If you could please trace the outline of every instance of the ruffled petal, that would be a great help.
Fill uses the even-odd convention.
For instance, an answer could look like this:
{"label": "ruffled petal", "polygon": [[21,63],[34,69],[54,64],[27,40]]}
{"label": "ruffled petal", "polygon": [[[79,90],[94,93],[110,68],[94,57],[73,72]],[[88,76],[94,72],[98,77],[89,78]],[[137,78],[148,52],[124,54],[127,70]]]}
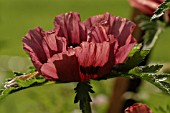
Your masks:
{"label": "ruffled petal", "polygon": [[43,75],[47,77],[47,78],[58,79],[64,82],[76,82],[81,81],[80,77],[79,64],[77,58],[74,54],[74,51],[67,51],[66,53],[62,53],[56,54],[51,58],[48,61],[48,63],[44,64],[41,69]]}
{"label": "ruffled petal", "polygon": [[[129,44],[130,43],[132,38],[131,39],[132,35],[132,31],[133,32],[136,25],[132,22],[127,19],[123,18],[125,19],[122,19],[118,18],[119,21],[116,21],[115,24],[120,24],[120,27],[117,27],[118,31],[119,29],[117,36],[114,35],[115,33],[112,34],[118,39],[119,45],[120,46],[124,46],[122,45]],[[113,24],[114,27],[113,32],[116,30],[116,26],[114,25]]]}
{"label": "ruffled petal", "polygon": [[108,13],[103,14],[94,16],[92,16],[84,21],[85,26],[89,29],[90,29],[94,26],[99,24],[104,26],[105,25],[108,23],[109,18],[110,14]]}
{"label": "ruffled petal", "polygon": [[120,47],[124,45],[129,43],[131,39],[130,36],[131,36],[133,31],[135,27],[135,23],[134,23],[129,20],[125,18],[121,18],[117,16],[115,16],[109,15],[108,26],[106,30],[108,31],[106,31],[108,35],[113,35],[115,39],[116,38],[117,38],[119,46]]}
{"label": "ruffled petal", "polygon": [[115,54],[118,48],[118,43],[116,39],[114,42],[110,43],[110,47],[109,56],[107,63],[105,64],[101,67],[99,69],[97,73],[99,77],[101,77],[109,73],[114,65],[116,64],[116,55]]}
{"label": "ruffled petal", "polygon": [[85,42],[81,43],[80,47],[76,47],[75,50],[76,53],[75,53],[78,58],[78,60],[81,66],[86,67],[94,66],[94,67],[98,66],[102,66],[108,61],[110,46],[109,42],[97,43],[92,43]]}
{"label": "ruffled petal", "polygon": [[38,27],[33,30],[30,30],[23,39],[22,42],[23,40],[23,49],[28,52],[31,57],[31,59],[33,62],[36,68],[37,66],[38,70],[40,66],[41,68],[41,65],[47,61],[47,57],[45,52],[43,48],[45,47],[42,45],[44,42],[44,41],[43,37],[44,33],[41,28]]}
{"label": "ruffled petal", "polygon": [[106,13],[102,15],[93,16],[86,20],[84,23],[90,31],[93,30],[94,25],[95,26],[99,26],[99,25],[103,27],[105,29],[105,33],[108,35],[113,35],[115,39],[116,38],[117,38],[119,43],[119,46],[122,46],[128,43],[130,39],[128,38],[132,33],[135,27],[135,24],[127,19],[125,18],[121,18],[117,16],[112,16],[111,14],[107,13]]}
{"label": "ruffled petal", "polygon": [[45,33],[44,39],[46,42],[50,50],[57,51],[58,51],[57,44],[56,40],[59,29],[60,28],[54,28],[54,29]]}
{"label": "ruffled petal", "polygon": [[109,39],[103,26],[99,25],[95,25],[97,26],[94,26],[91,30],[89,34],[89,38],[88,41],[90,42],[101,43],[105,41],[109,41]]}
{"label": "ruffled petal", "polygon": [[119,64],[123,63],[132,49],[136,43],[135,41],[134,43],[130,43],[132,44],[125,45],[119,48],[116,54],[116,60],[115,64]]}
{"label": "ruffled petal", "polygon": [[49,52],[50,56],[47,58],[51,58],[54,54],[60,53],[66,51],[67,47],[67,42],[65,38],[63,37],[59,37],[54,34],[50,34],[52,35],[48,35],[44,37],[44,39],[47,45],[48,45],[47,50],[49,50]]}
{"label": "ruffled petal", "polygon": [[87,39],[87,32],[86,28],[80,21],[80,15],[78,13],[74,12],[69,12],[71,13],[62,14],[58,16],[55,17],[55,19],[54,23],[56,27],[60,27],[61,28],[59,32],[59,36],[64,37],[67,39],[69,45],[78,44],[79,44],[83,41],[86,41]]}
{"label": "ruffled petal", "polygon": [[57,74],[57,70],[54,64],[52,63],[54,62],[47,62],[49,63],[44,63],[41,68],[40,71],[41,69],[41,74],[45,76],[47,79],[51,79],[54,80],[59,79],[58,75]]}
{"label": "ruffled petal", "polygon": [[79,64],[77,59],[75,55],[67,56],[69,55],[63,54],[62,59],[63,60],[55,60],[54,62],[55,66],[58,71],[57,73],[61,81],[68,82],[74,82],[72,81],[76,82],[81,81],[80,77]]}
{"label": "ruffled petal", "polygon": [[101,43],[97,43],[89,42],[91,43],[85,42],[83,42],[80,46],[80,47],[75,48],[75,53],[78,59],[79,65],[80,63],[81,79],[86,80],[93,78],[95,78],[103,76],[107,74],[111,71],[112,66],[114,65],[115,59],[115,50],[113,49],[117,49],[117,45],[116,40],[114,43],[106,42]]}
{"label": "ruffled petal", "polygon": [[47,59],[44,51],[43,50],[42,41],[43,43],[43,35],[41,29],[42,31],[42,29],[38,27],[33,30],[30,30],[23,39],[23,41],[22,39],[23,43],[24,47],[23,47],[26,51],[30,52],[34,52],[37,56],[39,58],[40,62],[45,62]]}

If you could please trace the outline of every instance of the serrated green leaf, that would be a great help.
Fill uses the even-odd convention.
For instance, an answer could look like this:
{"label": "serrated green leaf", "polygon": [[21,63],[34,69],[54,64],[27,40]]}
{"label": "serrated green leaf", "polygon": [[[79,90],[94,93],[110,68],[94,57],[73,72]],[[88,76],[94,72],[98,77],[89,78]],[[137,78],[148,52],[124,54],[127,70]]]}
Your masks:
{"label": "serrated green leaf", "polygon": [[47,80],[42,76],[38,76],[34,78],[35,80],[35,82],[39,83],[43,83]]}
{"label": "serrated green leaf", "polygon": [[[3,88],[0,96],[0,99],[2,99],[8,95],[15,92],[28,88],[37,86],[49,84],[47,80],[42,76],[36,76],[28,80],[24,80],[16,79],[16,80],[14,79],[10,81],[7,82],[11,84],[11,86],[6,87],[6,85],[5,83],[4,90]],[[53,83],[55,82],[50,82],[50,84]]]}
{"label": "serrated green leaf", "polygon": [[144,73],[155,73],[159,71],[163,66],[164,65],[153,65],[149,66],[143,66],[142,71]]}
{"label": "serrated green leaf", "polygon": [[15,88],[13,87],[5,89],[4,90],[3,88],[0,96],[0,100],[4,99],[4,98],[10,94],[14,89],[15,91]]}
{"label": "serrated green leaf", "polygon": [[43,83],[47,80],[42,76],[37,76],[35,77],[31,78],[33,79],[25,80],[18,80],[16,81],[20,88],[21,87],[28,87],[34,84]]}
{"label": "serrated green leaf", "polygon": [[166,0],[161,4],[159,5],[157,10],[155,11],[153,16],[152,16],[151,20],[153,20],[162,16],[166,11],[170,9],[170,0]]}
{"label": "serrated green leaf", "polygon": [[122,71],[127,71],[135,67],[136,66],[138,66],[145,58],[148,54],[149,54],[150,50],[136,50],[134,53],[134,54],[127,58],[127,59],[124,64],[117,67],[118,68],[120,68],[117,70]]}
{"label": "serrated green leaf", "polygon": [[99,80],[105,80],[107,78],[121,77],[132,78],[130,79],[135,78],[140,78],[149,82],[154,85],[160,89],[164,92],[168,94],[170,94],[170,82],[166,82],[167,77],[170,77],[170,74],[157,72],[161,69],[162,65],[153,65],[149,66],[139,66],[135,67],[132,69],[131,69],[127,72],[115,70],[112,70],[110,74],[106,76],[107,77]]}
{"label": "serrated green leaf", "polygon": [[170,83],[164,82],[163,83],[162,79],[158,79],[154,78],[154,74],[150,75],[152,74],[140,74],[136,75],[140,78],[142,78],[142,79],[147,81],[154,85],[160,89],[164,92],[170,94]]}
{"label": "serrated green leaf", "polygon": [[18,80],[16,81],[20,88],[21,87],[28,87],[35,83],[36,82],[32,79],[30,80]]}
{"label": "serrated green leaf", "polygon": [[140,44],[136,44],[130,52],[128,56],[128,57],[132,57],[135,53],[141,49],[142,46],[141,42]]}
{"label": "serrated green leaf", "polygon": [[12,92],[10,91],[12,91],[16,88],[12,87],[11,88],[5,89],[4,89],[2,93],[3,95],[7,95],[8,94]]}
{"label": "serrated green leaf", "polygon": [[147,81],[158,87],[158,88],[167,93],[170,94],[170,83],[166,82],[165,81],[168,76],[170,76],[170,74],[162,73],[157,73],[157,71],[162,67],[160,66],[156,65],[154,66],[150,66],[140,67],[136,67],[130,70],[127,76],[132,77],[137,77]]}
{"label": "serrated green leaf", "polygon": [[34,66],[30,66],[28,72],[26,73],[31,73],[36,72],[36,70]]}

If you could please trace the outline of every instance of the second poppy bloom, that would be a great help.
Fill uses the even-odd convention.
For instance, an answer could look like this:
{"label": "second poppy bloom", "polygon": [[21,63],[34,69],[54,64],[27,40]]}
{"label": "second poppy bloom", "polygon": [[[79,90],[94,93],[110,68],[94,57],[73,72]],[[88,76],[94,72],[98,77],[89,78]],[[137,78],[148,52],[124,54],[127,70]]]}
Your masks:
{"label": "second poppy bloom", "polygon": [[[153,15],[155,10],[157,10],[158,6],[166,0],[128,0],[131,6],[140,10],[140,11],[145,13],[149,15]],[[170,18],[170,10],[168,13],[168,14]]]}
{"label": "second poppy bloom", "polygon": [[25,51],[29,54],[34,65],[38,72],[44,76],[48,79],[56,80],[60,80],[64,82],[79,82],[87,80],[94,78],[102,77],[110,72],[113,66],[124,62],[127,57],[129,53],[136,43],[136,41],[132,35],[133,29],[134,31],[135,24],[127,19],[114,16],[108,13],[103,14],[101,15],[93,16],[89,18],[83,22],[80,21],[80,15],[75,12],[70,12],[56,16],[54,22],[55,28],[49,31],[44,31],[42,28],[38,27],[34,29],[29,31],[23,39],[23,47]]}
{"label": "second poppy bloom", "polygon": [[126,108],[124,113],[152,113],[152,112],[147,105],[140,103],[136,103],[138,104],[135,104],[127,108]]}

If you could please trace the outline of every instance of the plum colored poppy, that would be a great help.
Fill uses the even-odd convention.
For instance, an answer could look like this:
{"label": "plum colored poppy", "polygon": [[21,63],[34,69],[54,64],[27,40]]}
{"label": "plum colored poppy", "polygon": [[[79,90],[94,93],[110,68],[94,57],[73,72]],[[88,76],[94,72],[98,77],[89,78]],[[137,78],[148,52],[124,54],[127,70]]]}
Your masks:
{"label": "plum colored poppy", "polygon": [[101,77],[109,73],[113,66],[124,62],[127,57],[129,53],[136,43],[135,39],[132,35],[135,25],[134,23],[127,19],[118,17],[107,13],[101,15],[93,16],[89,18],[83,22],[81,22],[79,13],[74,12],[67,13],[56,16],[54,22],[55,28],[49,31],[44,31],[42,28],[38,27],[34,29],[29,31],[23,38],[23,47],[25,51],[29,54],[34,65],[38,72],[44,76],[48,79],[55,80],[60,80],[64,82],[79,82]]}
{"label": "plum colored poppy", "polygon": [[125,109],[125,113],[152,113],[152,112],[148,107],[147,105],[139,103],[138,103],[136,104],[135,104]]}
{"label": "plum colored poppy", "polygon": [[152,15],[153,15],[153,13],[164,0],[127,0],[130,2],[131,6],[136,8],[147,14]]}

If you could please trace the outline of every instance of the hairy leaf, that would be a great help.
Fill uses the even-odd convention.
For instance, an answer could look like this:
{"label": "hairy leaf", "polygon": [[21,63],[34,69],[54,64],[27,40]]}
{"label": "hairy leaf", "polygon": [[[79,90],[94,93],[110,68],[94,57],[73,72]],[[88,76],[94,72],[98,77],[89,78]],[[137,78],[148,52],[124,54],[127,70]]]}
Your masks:
{"label": "hairy leaf", "polygon": [[154,65],[156,66],[152,65],[154,66],[148,66],[136,67],[130,70],[128,74],[129,74],[130,77],[137,77],[147,81],[158,87],[160,89],[166,93],[170,94],[170,83],[166,82],[165,81],[170,74],[164,73],[157,73],[157,71],[163,66],[159,65]]}
{"label": "hairy leaf", "polygon": [[29,80],[18,80],[16,81],[20,88],[21,87],[28,87],[36,83],[40,83],[40,84],[45,82],[47,80],[45,78],[41,76],[36,76],[38,77],[34,77]]}
{"label": "hairy leaf", "polygon": [[163,66],[164,65],[152,65],[148,66],[139,66],[142,67],[142,72],[145,73],[155,73],[159,71]]}
{"label": "hairy leaf", "polygon": [[[0,99],[2,99],[8,95],[15,92],[22,90],[26,88],[30,88],[31,87],[43,85],[49,82],[42,76],[36,76],[27,80],[17,79],[12,79],[11,81],[7,81],[4,86],[4,90],[3,88],[1,91]],[[20,76],[22,76],[21,74]]]}

